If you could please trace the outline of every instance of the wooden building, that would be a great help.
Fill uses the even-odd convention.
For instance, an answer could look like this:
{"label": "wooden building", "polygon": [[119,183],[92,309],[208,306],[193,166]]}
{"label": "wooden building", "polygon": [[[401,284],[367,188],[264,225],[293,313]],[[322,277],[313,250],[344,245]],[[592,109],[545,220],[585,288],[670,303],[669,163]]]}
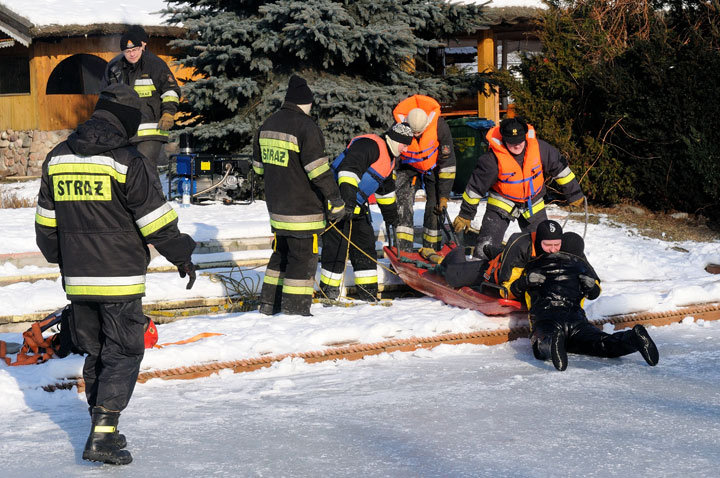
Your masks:
{"label": "wooden building", "polygon": [[[66,24],[36,25],[23,16],[22,6],[11,10],[0,3],[0,130],[34,130],[47,131],[71,129],[89,117],[97,100],[100,83],[107,62],[120,53],[120,37],[129,25],[122,23],[104,23],[85,25]],[[183,36],[182,28],[161,25],[159,17],[156,25],[143,25],[149,36],[148,50],[159,56],[167,62],[180,82],[191,74],[189,70],[173,65],[173,52],[168,45],[169,40]],[[68,18],[72,20],[72,12],[68,12]]]}
{"label": "wooden building", "polygon": [[[541,44],[537,36],[538,27],[536,22],[540,16],[541,9],[533,6],[493,7],[491,2],[485,10],[486,14],[482,25],[474,34],[447,42],[443,52],[442,63],[445,68],[458,64],[468,66],[481,73],[507,69],[519,61],[520,56],[526,54],[535,54],[541,50]],[[447,106],[443,111],[444,116],[476,116],[493,120],[497,123],[505,115],[512,115],[512,103],[508,104],[508,96],[501,91],[492,93],[488,90],[489,96],[481,93],[474,97],[461,98],[455,104]],[[532,5],[537,2],[527,2]]]}

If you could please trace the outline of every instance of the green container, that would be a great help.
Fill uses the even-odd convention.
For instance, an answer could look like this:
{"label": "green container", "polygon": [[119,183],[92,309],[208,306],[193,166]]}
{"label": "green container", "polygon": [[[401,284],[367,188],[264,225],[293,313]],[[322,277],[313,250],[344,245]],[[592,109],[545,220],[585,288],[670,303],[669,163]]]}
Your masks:
{"label": "green container", "polygon": [[447,120],[453,140],[455,154],[457,163],[456,168],[456,175],[452,190],[454,193],[462,194],[475,167],[478,158],[487,151],[487,142],[485,137],[489,129],[494,126],[494,122],[485,118],[471,117],[465,117]]}

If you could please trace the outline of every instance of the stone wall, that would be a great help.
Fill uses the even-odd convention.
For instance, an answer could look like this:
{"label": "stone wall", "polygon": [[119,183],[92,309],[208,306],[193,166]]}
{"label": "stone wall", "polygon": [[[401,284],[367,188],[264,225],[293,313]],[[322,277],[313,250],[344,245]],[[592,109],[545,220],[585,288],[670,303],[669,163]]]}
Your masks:
{"label": "stone wall", "polygon": [[48,152],[59,143],[68,137],[72,130],[47,131],[38,131],[34,130],[24,131],[5,130],[0,132],[0,178],[10,176],[40,176],[42,164]]}

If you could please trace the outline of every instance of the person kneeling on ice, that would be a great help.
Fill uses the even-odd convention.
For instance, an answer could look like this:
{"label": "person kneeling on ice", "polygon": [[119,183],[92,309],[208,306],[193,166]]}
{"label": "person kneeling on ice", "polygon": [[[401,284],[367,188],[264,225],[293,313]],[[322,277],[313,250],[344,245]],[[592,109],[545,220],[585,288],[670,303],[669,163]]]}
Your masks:
{"label": "person kneeling on ice", "polygon": [[[375,234],[372,226],[367,198],[374,193],[385,223],[395,228],[398,223],[398,214],[393,173],[396,158],[406,151],[413,138],[412,130],[407,123],[395,123],[382,137],[374,134],[361,135],[353,139],[345,150],[332,162],[331,167],[338,184],[345,206],[345,216],[323,234],[320,288],[321,294],[330,299],[338,299],[346,261],[348,254],[354,269],[355,281],[361,299],[372,302],[377,300],[378,286]],[[348,251],[347,238],[354,243]]]}
{"label": "person kneeling on ice", "polygon": [[578,235],[571,232],[563,234],[560,225],[554,221],[548,221],[541,226],[548,228],[550,235],[535,245],[539,255],[527,263],[522,274],[511,286],[511,292],[517,297],[523,298],[529,310],[533,356],[539,360],[551,359],[557,370],[564,371],[568,364],[567,352],[572,353],[611,358],[639,352],[650,366],[657,365],[659,358],[658,350],[644,327],[638,324],[630,330],[609,334],[600,330],[589,322],[583,308],[584,298],[594,300],[601,293],[600,280],[584,256],[584,240]]}

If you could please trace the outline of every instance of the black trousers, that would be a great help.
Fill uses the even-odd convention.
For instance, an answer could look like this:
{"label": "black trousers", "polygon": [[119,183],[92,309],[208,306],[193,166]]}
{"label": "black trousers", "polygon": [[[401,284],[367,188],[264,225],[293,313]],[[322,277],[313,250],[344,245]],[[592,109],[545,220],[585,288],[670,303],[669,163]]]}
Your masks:
{"label": "black trousers", "polygon": [[312,301],[314,278],[318,262],[318,254],[317,235],[305,238],[277,235],[273,243],[273,252],[267,266],[260,297],[261,307],[272,308],[273,313],[281,312],[286,314],[301,315],[310,315],[310,308]]}
{"label": "black trousers", "polygon": [[[363,252],[350,244],[349,257],[355,273],[355,284],[377,291],[377,255],[375,245],[375,234],[367,213],[359,217],[348,220],[344,220],[336,224],[351,241],[360,248]],[[331,228],[322,235],[321,272],[321,284],[333,287],[339,287],[345,267],[346,258],[348,254],[348,243],[335,228]]]}
{"label": "black trousers", "polygon": [[485,260],[476,260],[466,261],[465,256],[464,247],[457,247],[446,255],[442,263],[442,269],[443,275],[450,286],[456,288],[467,286],[481,285],[485,279],[483,275],[487,267],[488,262]]}
{"label": "black trousers", "polygon": [[633,343],[631,338],[633,334],[632,330],[609,334],[604,332],[588,322],[583,311],[561,309],[544,311],[541,317],[531,318],[532,329],[531,342],[542,351],[545,348],[541,344],[549,344],[552,335],[557,330],[566,335],[565,345],[567,352],[571,353],[610,358],[615,358],[637,352],[637,348]]}
{"label": "black trousers", "polygon": [[72,301],[72,314],[70,318],[70,326],[73,341],[78,349],[87,355],[84,364],[83,375],[86,396],[89,406],[101,406],[109,410],[122,411],[127,405],[134,390],[144,352],[144,328],[146,320],[142,310],[141,299],[136,299],[129,302],[109,303]]}
{"label": "black trousers", "polygon": [[[502,213],[493,207],[488,206],[482,220],[481,227],[478,233],[474,252],[474,256],[483,258],[483,247],[489,243],[492,247],[497,248],[501,246],[506,231],[510,223],[514,219]],[[536,230],[538,224],[548,218],[545,209],[543,209],[527,219],[522,216],[517,218],[522,233],[533,232]]]}
{"label": "black trousers", "polygon": [[418,189],[424,188],[426,196],[426,201],[423,222],[423,246],[439,250],[442,242],[442,233],[440,229],[439,216],[433,212],[438,200],[437,189],[437,182],[433,174],[423,174],[411,168],[405,168],[396,170],[396,194],[399,220],[398,227],[398,245],[402,251],[410,251],[413,247],[413,237],[414,218],[413,209],[415,194]]}

